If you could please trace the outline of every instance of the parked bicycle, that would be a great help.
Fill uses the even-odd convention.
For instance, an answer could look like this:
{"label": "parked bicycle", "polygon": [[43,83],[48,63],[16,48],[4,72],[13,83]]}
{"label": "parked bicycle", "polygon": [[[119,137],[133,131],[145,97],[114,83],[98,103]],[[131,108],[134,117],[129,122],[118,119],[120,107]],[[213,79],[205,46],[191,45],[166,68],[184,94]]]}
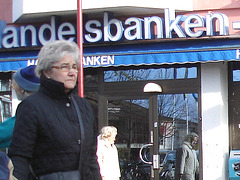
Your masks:
{"label": "parked bicycle", "polygon": [[161,180],[174,180],[175,178],[175,174],[174,176],[175,172],[175,161],[171,160],[166,160],[168,161],[164,164],[160,173],[160,176],[159,176]]}
{"label": "parked bicycle", "polygon": [[[122,164],[121,169],[121,180],[149,180],[150,178],[150,174],[148,170],[145,172],[144,168],[141,163],[142,162],[126,162]],[[150,167],[145,167],[148,168]]]}

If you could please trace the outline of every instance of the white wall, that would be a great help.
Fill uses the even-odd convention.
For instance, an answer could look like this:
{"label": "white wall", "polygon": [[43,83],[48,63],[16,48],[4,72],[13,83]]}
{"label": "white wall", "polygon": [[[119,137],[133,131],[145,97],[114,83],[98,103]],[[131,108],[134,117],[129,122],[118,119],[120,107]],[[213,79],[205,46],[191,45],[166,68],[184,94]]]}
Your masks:
{"label": "white wall", "polygon": [[23,0],[12,0],[12,7],[13,5],[12,10],[12,22],[13,22],[19,18],[23,13]]}
{"label": "white wall", "polygon": [[[136,8],[140,8],[143,12],[145,7],[149,12],[148,8],[157,10],[160,9],[170,8],[178,10],[187,11],[193,11],[193,0],[180,0],[182,1],[176,0],[147,0],[149,1],[141,0],[79,0],[79,2],[82,2],[82,10],[90,10],[94,11],[95,10],[99,11],[101,9],[105,9],[101,11],[106,11],[106,9],[112,8],[111,11],[114,11],[114,8],[122,8],[120,11],[124,12],[124,7]],[[56,0],[13,0],[13,22],[23,15],[29,15],[37,13],[42,14],[40,13],[67,11],[77,11],[77,6],[78,0],[70,0],[66,1]],[[141,14],[141,12],[138,13]],[[158,11],[161,12],[163,11]]]}
{"label": "white wall", "polygon": [[12,90],[12,116],[14,116],[18,105],[21,101],[18,100],[16,94],[14,90]]}
{"label": "white wall", "polygon": [[203,155],[203,180],[223,180],[228,179],[228,167],[229,145],[229,139],[228,116],[228,92],[227,63],[220,62],[216,63],[207,63],[201,65],[201,84],[202,106],[202,149]]}

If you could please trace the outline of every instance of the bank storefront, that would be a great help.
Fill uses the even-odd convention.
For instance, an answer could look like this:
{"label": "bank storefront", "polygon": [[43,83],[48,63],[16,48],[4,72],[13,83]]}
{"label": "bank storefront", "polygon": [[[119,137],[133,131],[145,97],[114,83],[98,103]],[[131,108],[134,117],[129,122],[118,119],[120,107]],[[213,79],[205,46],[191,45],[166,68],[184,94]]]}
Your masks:
{"label": "bank storefront", "polygon": [[[240,67],[239,63],[240,47],[238,38],[229,36],[229,21],[227,16],[221,13],[207,14],[205,18],[196,14],[185,17],[179,15],[175,19],[171,19],[170,10],[165,10],[165,19],[158,16],[146,17],[131,17],[119,20],[118,18],[110,18],[108,13],[104,13],[102,19],[96,19],[86,20],[84,24],[84,55],[83,59],[84,71],[84,82],[85,96],[91,103],[97,115],[98,129],[105,125],[114,125],[119,129],[116,143],[119,151],[119,155],[123,169],[122,177],[132,176],[124,165],[126,161],[136,164],[139,160],[138,155],[140,148],[147,144],[151,147],[159,149],[160,153],[160,161],[164,152],[171,152],[180,147],[185,135],[191,132],[197,133],[200,138],[197,149],[199,153],[200,169],[200,179],[227,179],[229,150],[240,148],[238,140],[239,134],[238,116],[239,76]],[[9,26],[2,22],[1,35],[0,63],[1,85],[1,109],[2,121],[14,113],[16,106],[15,97],[11,89],[11,75],[18,69],[33,64],[37,64],[37,54],[42,45],[49,41],[59,39],[76,41],[76,27],[72,19],[62,21],[60,17],[51,16],[48,22],[29,24],[16,24]],[[148,179],[162,171],[162,167],[157,166],[151,170],[149,165],[142,175]],[[162,89],[156,93],[144,93],[144,87],[149,83],[153,83]],[[219,24],[219,29],[215,28],[216,19]],[[184,20],[185,26],[180,25]],[[139,168],[144,166],[140,163]],[[199,30],[192,30],[199,27]]]}

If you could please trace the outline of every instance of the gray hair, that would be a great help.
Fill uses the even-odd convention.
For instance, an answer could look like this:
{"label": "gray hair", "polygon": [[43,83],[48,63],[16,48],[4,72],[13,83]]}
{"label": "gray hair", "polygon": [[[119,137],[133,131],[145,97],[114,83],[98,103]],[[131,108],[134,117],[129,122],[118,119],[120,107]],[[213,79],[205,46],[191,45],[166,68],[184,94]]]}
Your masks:
{"label": "gray hair", "polygon": [[[13,87],[14,85],[14,90],[18,100],[22,101],[23,100],[34,93],[34,91],[27,91],[21,87],[20,87],[18,83],[13,79],[12,81]],[[17,89],[16,91],[15,89],[16,87]]]}
{"label": "gray hair", "polygon": [[101,138],[103,139],[107,139],[107,138],[112,136],[113,133],[117,134],[117,128],[113,126],[106,126],[102,128],[101,131]]}
{"label": "gray hair", "polygon": [[191,142],[195,137],[199,138],[199,136],[195,133],[193,132],[187,135],[186,136],[184,140],[186,142],[190,142],[191,144]]}
{"label": "gray hair", "polygon": [[43,71],[47,71],[51,69],[52,65],[62,59],[65,55],[69,55],[72,56],[78,66],[79,64],[79,58],[80,54],[78,45],[74,42],[66,41],[62,40],[58,40],[53,42],[48,43],[42,47],[38,55],[38,62],[35,71],[36,74],[39,78],[43,73]]}

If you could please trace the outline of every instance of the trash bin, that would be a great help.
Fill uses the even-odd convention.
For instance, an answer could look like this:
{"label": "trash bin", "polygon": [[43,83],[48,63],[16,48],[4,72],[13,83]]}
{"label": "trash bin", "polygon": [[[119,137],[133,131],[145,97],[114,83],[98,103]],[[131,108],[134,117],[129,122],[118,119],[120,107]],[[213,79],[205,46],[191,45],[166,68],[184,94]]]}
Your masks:
{"label": "trash bin", "polygon": [[231,152],[230,150],[229,166],[229,180],[237,180],[237,179],[239,180],[240,178],[240,150],[232,150]]}

